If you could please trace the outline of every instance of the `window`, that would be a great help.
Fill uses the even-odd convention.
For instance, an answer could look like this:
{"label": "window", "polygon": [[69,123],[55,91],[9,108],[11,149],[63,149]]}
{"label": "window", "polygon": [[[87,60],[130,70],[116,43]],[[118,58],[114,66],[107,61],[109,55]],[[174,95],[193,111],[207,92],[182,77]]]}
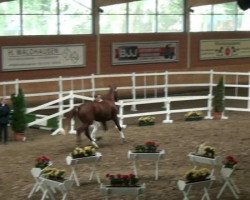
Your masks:
{"label": "window", "polygon": [[250,30],[250,26],[248,22],[247,23],[247,19],[250,19],[250,14],[249,10],[245,11],[240,10],[236,2],[229,2],[231,3],[227,3],[211,5],[195,7],[191,8],[194,12],[190,14],[190,31],[194,32],[211,31],[234,31],[241,30],[248,31]]}
{"label": "window", "polygon": [[184,29],[184,0],[144,0],[142,1],[135,1],[133,2],[102,7],[103,12],[100,16],[100,33],[144,33],[167,32],[182,32]]}
{"label": "window", "polygon": [[33,1],[27,0],[16,0],[14,1],[6,2],[0,4],[0,35],[46,35],[69,34],[92,34],[92,0],[74,0],[70,1],[66,0],[37,0]]}
{"label": "window", "polygon": [[[93,34],[93,28],[92,0],[33,0],[17,0],[0,3],[0,36],[31,35],[54,35],[77,34]],[[145,0],[141,1],[136,1],[128,3],[123,3],[100,7],[103,11],[100,15],[100,34],[117,33],[153,33],[176,32],[183,32],[185,22],[184,17],[184,0]],[[194,12],[190,13],[190,32],[215,31],[250,31],[250,24],[248,21],[250,18],[250,10],[242,11],[238,6],[236,2],[231,2],[227,3],[193,7]]]}

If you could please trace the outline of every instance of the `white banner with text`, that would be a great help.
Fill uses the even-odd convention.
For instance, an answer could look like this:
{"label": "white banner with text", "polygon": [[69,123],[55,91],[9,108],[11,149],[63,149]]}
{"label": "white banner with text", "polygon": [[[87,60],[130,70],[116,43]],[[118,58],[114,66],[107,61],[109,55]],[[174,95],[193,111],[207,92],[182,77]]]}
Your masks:
{"label": "white banner with text", "polygon": [[250,57],[250,38],[247,38],[243,39],[228,39],[208,40],[201,40],[200,43],[200,60],[217,59],[238,58],[246,57]]}
{"label": "white banner with text", "polygon": [[61,45],[43,45],[21,46],[2,46],[2,69],[6,71],[24,70],[41,69],[61,68],[72,67],[81,67],[86,66],[86,48],[84,44],[65,44]]}
{"label": "white banner with text", "polygon": [[150,42],[133,42],[113,43],[112,46],[112,64],[115,65],[133,64],[146,63],[170,62],[174,62],[178,61],[179,43],[176,41],[152,41]]}

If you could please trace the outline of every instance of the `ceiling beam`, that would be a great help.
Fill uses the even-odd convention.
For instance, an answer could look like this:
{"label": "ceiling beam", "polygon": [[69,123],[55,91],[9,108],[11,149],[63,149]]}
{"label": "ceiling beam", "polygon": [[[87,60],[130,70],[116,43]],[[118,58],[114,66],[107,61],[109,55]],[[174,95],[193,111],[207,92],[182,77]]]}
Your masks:
{"label": "ceiling beam", "polygon": [[111,5],[125,3],[127,3],[135,1],[141,1],[139,0],[98,0],[98,3],[99,7]]}
{"label": "ceiling beam", "polygon": [[193,7],[207,5],[219,4],[224,3],[234,2],[237,0],[187,0],[188,2],[189,7]]}
{"label": "ceiling beam", "polygon": [[11,1],[14,1],[12,0],[0,0],[0,3]]}

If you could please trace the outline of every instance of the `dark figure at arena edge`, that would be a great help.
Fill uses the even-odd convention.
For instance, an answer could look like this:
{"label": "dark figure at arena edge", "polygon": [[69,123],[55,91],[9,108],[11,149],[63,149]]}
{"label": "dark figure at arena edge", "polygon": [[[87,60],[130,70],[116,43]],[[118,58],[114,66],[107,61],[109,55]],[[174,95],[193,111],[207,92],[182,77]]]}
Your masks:
{"label": "dark figure at arena edge", "polygon": [[8,127],[9,121],[10,109],[7,103],[7,100],[4,96],[1,100],[0,109],[0,132],[3,144],[7,144],[8,140]]}

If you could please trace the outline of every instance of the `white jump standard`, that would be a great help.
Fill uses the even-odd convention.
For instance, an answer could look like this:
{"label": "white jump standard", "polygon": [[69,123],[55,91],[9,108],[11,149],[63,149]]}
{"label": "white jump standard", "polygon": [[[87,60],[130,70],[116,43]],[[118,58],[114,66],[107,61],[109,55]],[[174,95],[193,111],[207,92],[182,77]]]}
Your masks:
{"label": "white jump standard", "polygon": [[179,190],[182,191],[184,197],[183,200],[189,200],[188,196],[192,188],[200,190],[203,190],[204,192],[202,197],[201,200],[210,200],[210,196],[209,195],[208,190],[212,184],[215,179],[215,177],[211,177],[211,179],[203,181],[200,181],[188,183],[182,180],[178,180],[177,185]]}
{"label": "white jump standard", "polygon": [[69,179],[71,180],[75,180],[77,186],[80,186],[79,180],[77,174],[77,168],[80,166],[78,165],[87,164],[92,164],[92,170],[90,174],[89,180],[92,180],[93,176],[95,175],[96,178],[98,183],[101,183],[99,176],[97,172],[97,165],[101,159],[102,158],[102,154],[100,152],[96,152],[96,155],[94,156],[85,157],[81,158],[74,159],[70,156],[68,156],[66,157],[66,161],[69,166],[71,166],[72,171]]}
{"label": "white jump standard", "polygon": [[215,167],[220,164],[220,158],[221,157],[217,156],[214,158],[210,158],[196,155],[192,152],[188,154],[188,156],[194,167],[194,169],[198,167],[200,165],[210,165],[211,167],[211,175],[215,174],[214,173]]}
{"label": "white jump standard", "polygon": [[159,161],[165,157],[165,150],[162,150],[156,153],[135,153],[130,150],[128,152],[128,158],[132,160],[133,160],[133,166],[134,174],[138,177],[137,165],[137,161],[141,159],[151,160],[155,161],[155,180],[158,180],[159,174]]}
{"label": "white jump standard", "polygon": [[115,187],[109,186],[102,184],[100,186],[100,190],[101,194],[105,197],[105,200],[107,200],[112,196],[132,196],[136,198],[136,200],[139,200],[139,196],[143,194],[144,194],[145,190],[145,184],[139,185],[141,186],[133,187]]}

